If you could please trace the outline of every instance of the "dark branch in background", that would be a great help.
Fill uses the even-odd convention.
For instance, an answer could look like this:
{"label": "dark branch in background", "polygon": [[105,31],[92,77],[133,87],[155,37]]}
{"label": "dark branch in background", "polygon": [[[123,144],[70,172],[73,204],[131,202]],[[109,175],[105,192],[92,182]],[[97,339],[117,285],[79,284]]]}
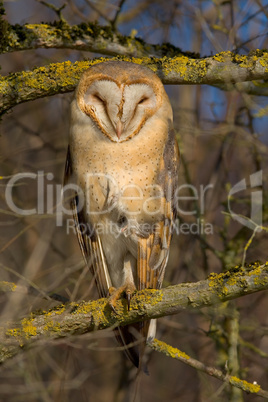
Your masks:
{"label": "dark branch in background", "polygon": [[262,96],[268,96],[268,82],[266,81],[256,81],[252,82],[248,81],[247,82],[243,82],[237,83],[233,85],[214,85],[223,90],[231,90],[235,89],[239,92],[241,92],[245,93],[249,95]]}
{"label": "dark branch in background", "polygon": [[[129,61],[146,66],[151,69],[160,77],[164,84],[197,84],[222,85],[226,89],[234,89],[234,83],[241,83],[245,81],[268,80],[268,51],[257,50],[254,54],[246,56],[235,55],[230,52],[223,52],[214,56],[201,59],[194,59],[183,55],[171,58],[164,57],[160,59],[147,57],[141,58],[118,57],[112,59]],[[47,66],[36,68],[30,71],[11,74],[6,77],[0,77],[0,104],[1,114],[18,104],[43,97],[63,93],[70,92],[74,90],[80,78],[82,73],[92,65],[107,60],[102,58],[89,61],[56,63]],[[259,81],[256,86],[262,85]]]}

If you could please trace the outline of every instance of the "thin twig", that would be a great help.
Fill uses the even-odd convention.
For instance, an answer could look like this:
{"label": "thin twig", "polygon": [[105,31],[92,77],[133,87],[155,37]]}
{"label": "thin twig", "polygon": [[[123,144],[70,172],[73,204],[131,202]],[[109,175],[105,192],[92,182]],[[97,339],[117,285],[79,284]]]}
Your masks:
{"label": "thin twig", "polygon": [[123,6],[126,0],[120,0],[120,2],[114,18],[111,22],[111,25],[114,30],[116,30],[116,26],[118,19],[119,15],[121,12]]}
{"label": "thin twig", "polygon": [[90,0],[85,0],[86,2],[89,6],[91,8],[100,15],[103,19],[109,23],[110,23],[110,21],[106,15],[97,7],[93,4],[92,3]]}
{"label": "thin twig", "polygon": [[61,7],[57,7],[50,3],[45,2],[47,1],[41,0],[35,0],[37,1],[43,5],[53,10],[57,15],[60,20],[61,21],[66,22],[62,14],[62,10],[66,7],[66,3],[64,3]]}

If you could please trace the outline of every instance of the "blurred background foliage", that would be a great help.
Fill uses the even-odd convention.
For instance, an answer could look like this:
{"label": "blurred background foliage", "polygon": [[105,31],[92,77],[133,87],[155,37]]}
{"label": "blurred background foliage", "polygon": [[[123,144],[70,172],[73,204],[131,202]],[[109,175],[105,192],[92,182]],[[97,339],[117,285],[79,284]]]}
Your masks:
{"label": "blurred background foliage", "polygon": [[[193,228],[174,235],[164,286],[204,279],[210,272],[221,272],[245,261],[266,260],[268,243],[267,231],[257,232],[247,250],[247,244],[253,232],[222,212],[228,212],[228,194],[233,185],[245,178],[249,189],[239,193],[232,201],[232,210],[249,217],[252,190],[248,181],[251,174],[262,171],[263,186],[254,190],[263,191],[263,225],[267,227],[267,161],[268,157],[267,98],[253,96],[233,90],[228,92],[209,86],[182,86],[166,86],[174,110],[174,124],[182,155],[179,178],[185,200],[180,199],[179,230],[183,222]],[[54,185],[53,205],[57,203],[55,186],[62,183],[68,138],[69,106],[72,94],[65,94],[21,104],[5,115],[1,121],[0,154],[0,210],[1,214],[0,229],[0,279],[28,285],[33,283],[43,290],[56,292],[73,300],[86,300],[97,297],[91,276],[84,264],[73,229],[68,231],[65,218],[62,226],[56,226],[55,214],[48,213],[46,197],[48,186]],[[56,9],[65,6],[60,12],[70,25],[91,21],[112,26],[122,34],[136,36],[149,43],[158,44],[168,42],[185,51],[199,53],[203,58],[228,49],[243,54],[268,47],[268,0],[226,1],[138,0],[134,1],[48,0]],[[0,399],[7,401],[126,401],[131,400],[135,371],[118,348],[111,331],[103,331],[66,340],[52,345],[44,344],[11,360],[0,369]],[[157,336],[208,365],[216,366],[250,382],[257,381],[264,388],[268,389],[268,336],[267,293],[261,292],[221,306],[159,319]],[[149,355],[149,376],[141,377],[136,401],[255,401],[254,396],[232,389],[207,376],[155,352]],[[6,204],[5,190],[8,179],[19,172],[39,172],[43,175],[45,188],[45,213],[32,216],[21,216],[12,213]],[[73,61],[102,56],[100,54],[64,49],[36,49],[0,55],[1,75],[55,62]],[[59,15],[42,1],[26,0],[4,1],[7,21],[12,24],[37,23],[57,20]],[[49,308],[56,304],[25,295],[11,296],[1,295],[1,322],[19,319],[37,308]],[[16,204],[25,209],[35,208],[38,196],[37,180],[26,179],[19,182],[13,193]]]}

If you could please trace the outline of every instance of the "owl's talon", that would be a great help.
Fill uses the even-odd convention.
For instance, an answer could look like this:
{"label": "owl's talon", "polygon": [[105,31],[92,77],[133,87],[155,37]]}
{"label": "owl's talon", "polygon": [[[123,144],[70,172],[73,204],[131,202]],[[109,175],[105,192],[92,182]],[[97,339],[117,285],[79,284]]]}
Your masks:
{"label": "owl's talon", "polygon": [[127,284],[129,285],[125,285],[117,289],[113,288],[114,287],[109,288],[109,293],[110,295],[109,300],[108,302],[114,312],[117,313],[116,308],[116,303],[122,295],[124,293],[127,299],[128,311],[130,310],[130,302],[133,294],[136,289],[134,285],[130,284],[132,285]]}
{"label": "owl's talon", "polygon": [[109,301],[109,304],[114,313],[118,314],[117,313],[115,306],[112,304],[112,302]]}
{"label": "owl's talon", "polygon": [[130,310],[130,300],[131,302],[132,294],[130,292],[126,292],[127,299],[128,311]]}

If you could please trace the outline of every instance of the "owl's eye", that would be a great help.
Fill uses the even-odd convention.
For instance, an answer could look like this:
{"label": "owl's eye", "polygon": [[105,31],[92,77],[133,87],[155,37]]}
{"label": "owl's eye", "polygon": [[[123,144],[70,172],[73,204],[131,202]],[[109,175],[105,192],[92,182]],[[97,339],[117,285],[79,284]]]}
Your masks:
{"label": "owl's eye", "polygon": [[92,95],[94,99],[100,102],[105,103],[105,102],[98,94],[94,94]]}
{"label": "owl's eye", "polygon": [[148,99],[149,101],[149,98],[145,97],[141,98],[141,99],[138,103],[138,105],[144,104]]}

